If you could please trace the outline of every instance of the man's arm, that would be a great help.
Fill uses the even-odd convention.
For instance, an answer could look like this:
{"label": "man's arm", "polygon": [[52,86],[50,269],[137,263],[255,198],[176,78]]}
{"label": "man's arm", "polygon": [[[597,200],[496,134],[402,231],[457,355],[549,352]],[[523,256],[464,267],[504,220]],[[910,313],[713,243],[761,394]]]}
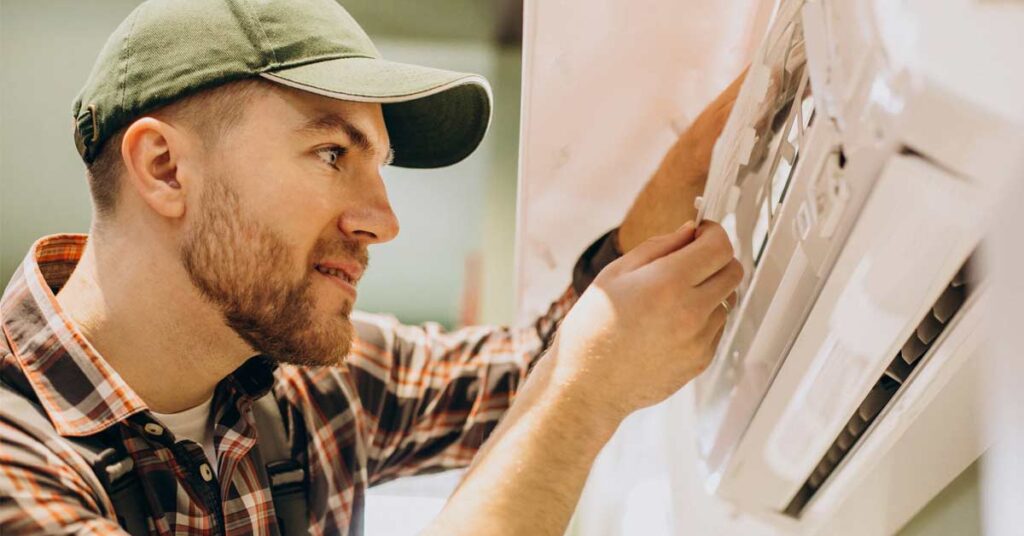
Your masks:
{"label": "man's arm", "polygon": [[67,445],[44,439],[45,435],[33,433],[0,415],[0,534],[7,536],[48,534],[105,535],[125,534],[115,520],[107,514],[113,510],[108,500],[88,484],[82,474],[90,469],[76,461],[80,459]]}
{"label": "man's arm", "polygon": [[594,458],[626,415],[667,398],[707,367],[727,316],[721,302],[729,297],[743,276],[722,227],[708,222],[697,234],[690,223],[673,233],[646,241],[602,271],[566,318],[550,351],[540,362],[507,416],[475,459],[467,475],[427,534],[563,534]]}
{"label": "man's arm", "polygon": [[512,403],[531,369],[551,342],[558,324],[578,297],[571,287],[550,306],[549,310],[528,325],[515,328],[496,326],[473,326],[447,332],[437,324],[405,325],[388,316],[359,313],[352,315],[358,334],[346,363],[360,406],[357,417],[366,427],[365,442],[370,485],[399,477],[467,466]]}
{"label": "man's arm", "polygon": [[441,515],[427,531],[427,535],[525,534],[536,535],[561,534],[569,520],[595,457],[617,428],[620,415],[614,412],[606,412],[597,407],[589,407],[586,398],[571,395],[566,386],[553,381],[559,351],[554,346],[534,370],[517,400],[489,441],[480,452]]}

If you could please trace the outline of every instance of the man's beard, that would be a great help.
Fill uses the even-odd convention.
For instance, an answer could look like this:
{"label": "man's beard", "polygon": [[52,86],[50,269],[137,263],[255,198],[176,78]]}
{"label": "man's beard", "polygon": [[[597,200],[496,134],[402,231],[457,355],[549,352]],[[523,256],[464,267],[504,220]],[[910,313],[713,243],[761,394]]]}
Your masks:
{"label": "man's beard", "polygon": [[289,274],[293,271],[291,247],[279,235],[242,211],[237,193],[228,187],[223,178],[215,177],[205,185],[200,212],[185,234],[180,253],[183,265],[191,280],[202,295],[221,310],[225,323],[256,351],[281,362],[303,365],[333,365],[341,363],[351,347],[353,328],[349,317],[353,304],[347,301],[337,316],[316,319],[312,263],[329,258],[344,258],[367,265],[366,249],[353,242],[330,242],[322,238],[317,241],[306,264],[308,271],[299,281],[293,281]]}

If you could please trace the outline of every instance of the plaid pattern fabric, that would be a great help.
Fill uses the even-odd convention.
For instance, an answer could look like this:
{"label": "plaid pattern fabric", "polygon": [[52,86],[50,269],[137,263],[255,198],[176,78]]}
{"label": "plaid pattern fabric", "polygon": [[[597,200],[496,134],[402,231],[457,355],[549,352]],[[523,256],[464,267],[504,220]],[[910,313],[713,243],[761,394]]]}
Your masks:
{"label": "plaid pattern fabric", "polygon": [[[61,437],[111,434],[123,442],[143,482],[151,534],[279,534],[265,469],[260,466],[251,406],[254,400],[271,390],[282,409],[286,427],[302,446],[299,461],[307,466],[311,530],[315,534],[361,534],[365,488],[397,477],[466,466],[510,404],[527,373],[549,343],[560,320],[575,301],[579,291],[571,287],[535,322],[522,328],[470,327],[446,333],[437,325],[407,326],[388,316],[353,313],[357,336],[345,367],[308,368],[277,364],[257,355],[217,385],[212,410],[217,460],[208,462],[199,444],[176,440],[118,374],[103,359],[62,312],[55,295],[72,272],[87,242],[84,235],[56,235],[39,240],[10,282],[0,302],[0,375],[25,396],[37,397]],[[108,534],[120,530],[108,497],[91,477],[91,470],[66,442],[19,425],[0,407],[0,534]],[[206,463],[217,463],[217,476],[207,481],[203,477]]]}

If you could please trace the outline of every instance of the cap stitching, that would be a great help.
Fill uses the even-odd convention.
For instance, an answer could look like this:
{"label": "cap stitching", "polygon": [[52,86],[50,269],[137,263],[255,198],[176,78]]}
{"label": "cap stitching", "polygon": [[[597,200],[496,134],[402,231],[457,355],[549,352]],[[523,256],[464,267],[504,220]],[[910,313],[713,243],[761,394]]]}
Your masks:
{"label": "cap stitching", "polygon": [[251,3],[247,0],[245,0],[246,5],[250,8],[249,16],[257,27],[263,38],[264,39],[263,48],[269,51],[274,65],[279,64],[275,49],[270,45],[269,37],[262,23],[256,15]]}
{"label": "cap stitching", "polygon": [[134,33],[134,29],[141,12],[147,7],[143,3],[134,13],[130,27],[125,40],[125,44],[123,64],[121,79],[121,86],[120,90],[121,94],[120,104],[122,113],[124,112],[127,80],[127,73],[128,67],[131,57],[131,40]]}
{"label": "cap stitching", "polygon": [[306,65],[316,63],[338,59],[348,59],[352,58],[371,59],[375,60],[380,59],[373,56],[369,56],[362,54],[350,54],[328,53],[303,58],[287,62],[283,62],[274,66],[268,66],[260,70],[261,73],[267,73],[272,74],[276,71],[289,69]]}

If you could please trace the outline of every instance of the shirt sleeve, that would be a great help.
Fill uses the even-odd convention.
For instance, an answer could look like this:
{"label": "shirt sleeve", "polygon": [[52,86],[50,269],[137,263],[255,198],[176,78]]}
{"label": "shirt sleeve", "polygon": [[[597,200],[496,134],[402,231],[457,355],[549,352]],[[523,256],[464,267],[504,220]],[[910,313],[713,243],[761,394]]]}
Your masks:
{"label": "shirt sleeve", "polygon": [[359,402],[359,416],[365,426],[368,479],[371,485],[398,477],[466,466],[508,409],[531,369],[549,345],[561,320],[603,267],[619,256],[614,229],[593,243],[577,261],[573,274],[573,284],[552,303],[546,312],[528,325],[516,328],[485,326],[466,327],[449,333],[433,322],[418,326],[402,325],[394,317],[362,313],[353,313],[357,336],[347,363]]}
{"label": "shirt sleeve", "polygon": [[104,535],[126,534],[114,519],[104,516],[103,511],[110,511],[110,506],[94,493],[92,488],[73,465],[76,454],[68,447],[49,443],[36,437],[16,424],[0,419],[0,510],[0,534],[7,536],[47,534]]}

